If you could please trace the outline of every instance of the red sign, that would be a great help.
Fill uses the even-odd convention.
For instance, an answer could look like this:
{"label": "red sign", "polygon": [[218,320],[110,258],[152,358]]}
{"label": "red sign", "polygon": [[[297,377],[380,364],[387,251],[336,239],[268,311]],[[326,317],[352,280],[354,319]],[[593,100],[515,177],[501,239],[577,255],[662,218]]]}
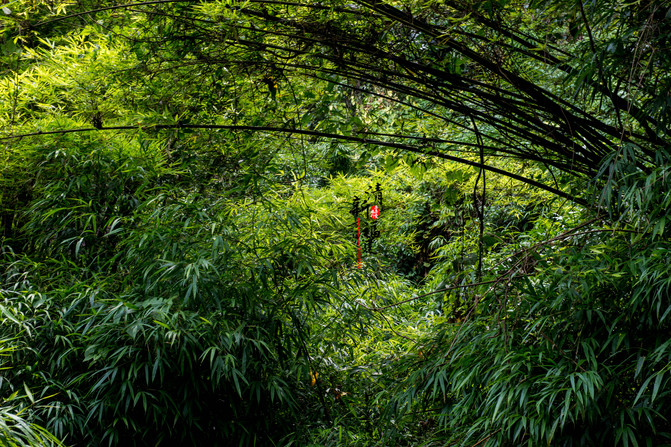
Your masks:
{"label": "red sign", "polygon": [[377,205],[373,205],[371,208],[370,214],[372,219],[376,219],[379,217],[380,213],[379,207]]}

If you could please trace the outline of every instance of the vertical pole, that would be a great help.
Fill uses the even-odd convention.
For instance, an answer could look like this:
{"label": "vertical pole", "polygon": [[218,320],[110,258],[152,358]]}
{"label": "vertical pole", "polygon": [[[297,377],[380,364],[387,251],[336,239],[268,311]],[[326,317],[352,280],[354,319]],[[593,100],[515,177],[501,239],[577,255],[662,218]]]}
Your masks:
{"label": "vertical pole", "polygon": [[360,219],[361,218],[357,217],[358,231],[357,239],[358,253],[358,268],[361,269],[361,256],[360,237]]}

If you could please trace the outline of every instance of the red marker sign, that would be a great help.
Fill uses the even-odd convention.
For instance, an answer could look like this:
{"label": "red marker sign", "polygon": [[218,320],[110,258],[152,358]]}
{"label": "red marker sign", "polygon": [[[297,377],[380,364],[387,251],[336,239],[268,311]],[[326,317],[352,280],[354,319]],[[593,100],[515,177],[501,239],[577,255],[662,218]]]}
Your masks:
{"label": "red marker sign", "polygon": [[376,219],[379,217],[380,213],[379,207],[377,205],[373,205],[371,208],[370,214],[372,219]]}

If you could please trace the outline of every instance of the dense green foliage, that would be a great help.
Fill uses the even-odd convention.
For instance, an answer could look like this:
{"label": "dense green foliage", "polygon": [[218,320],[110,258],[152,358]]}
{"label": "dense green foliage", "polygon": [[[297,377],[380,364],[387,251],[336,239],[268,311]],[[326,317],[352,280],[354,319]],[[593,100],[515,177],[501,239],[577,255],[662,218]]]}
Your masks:
{"label": "dense green foliage", "polygon": [[[346,446],[671,445],[671,147],[671,6],[662,2],[603,0],[583,3],[563,0],[435,1],[158,1],[134,3],[16,0],[0,11],[0,446],[291,445]],[[356,222],[352,210],[355,199],[370,200],[377,184],[383,193],[381,218],[374,224],[366,208]],[[358,243],[358,230],[380,237]]]}

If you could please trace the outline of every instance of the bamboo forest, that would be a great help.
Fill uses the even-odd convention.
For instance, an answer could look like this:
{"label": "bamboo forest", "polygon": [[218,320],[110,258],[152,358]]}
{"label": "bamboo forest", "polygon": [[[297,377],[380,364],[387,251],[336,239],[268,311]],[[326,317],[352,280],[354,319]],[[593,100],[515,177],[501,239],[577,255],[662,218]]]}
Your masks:
{"label": "bamboo forest", "polygon": [[0,447],[54,446],[75,447],[205,446],[316,447],[671,446],[671,1],[653,0],[3,0],[0,13]]}

